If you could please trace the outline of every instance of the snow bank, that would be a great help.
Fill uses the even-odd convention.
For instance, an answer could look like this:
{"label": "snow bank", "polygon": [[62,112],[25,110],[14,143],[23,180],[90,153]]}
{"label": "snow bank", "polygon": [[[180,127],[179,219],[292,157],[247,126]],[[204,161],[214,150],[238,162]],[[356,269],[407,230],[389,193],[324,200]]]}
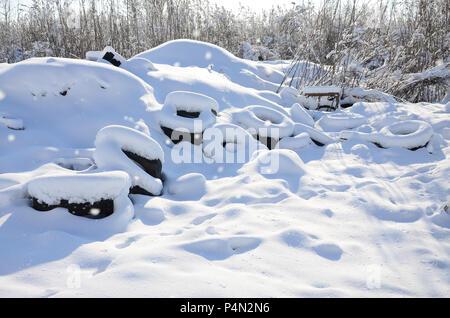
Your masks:
{"label": "snow bank", "polygon": [[[21,149],[37,145],[75,148],[92,147],[94,138],[98,130],[107,125],[115,124],[130,125],[130,118],[145,119],[149,117],[149,110],[160,107],[154,98],[152,88],[136,76],[122,69],[106,64],[82,60],[58,58],[33,58],[22,62],[13,64],[7,64],[0,69],[0,87],[4,94],[4,98],[0,100],[0,114],[7,114],[9,118],[20,118],[26,125],[25,135],[30,134],[34,138],[23,138],[20,143],[8,143],[8,149]],[[0,139],[6,138],[5,132],[0,131]]]}
{"label": "snow bank", "polygon": [[44,176],[35,178],[28,183],[27,190],[29,195],[34,198],[49,205],[55,205],[59,204],[61,200],[66,200],[70,203],[93,203],[105,199],[115,199],[121,195],[127,195],[130,187],[130,180],[127,173],[120,171],[110,171],[106,172],[82,173],[73,174]]}
{"label": "snow bank", "polygon": [[[181,39],[167,42],[159,46],[135,56],[148,59],[154,63],[162,64],[175,65],[182,67],[188,67],[193,66],[201,68],[206,68],[210,67],[217,72],[226,75],[232,82],[246,87],[250,84],[248,74],[242,71],[243,69],[255,74],[259,77],[274,83],[281,83],[284,76],[283,72],[277,70],[266,64],[239,58],[222,48],[212,44],[198,41]],[[189,54],[180,54],[180,52],[189,52]]]}
{"label": "snow bank", "polygon": [[131,160],[123,151],[127,151],[149,160],[154,160],[160,171],[160,166],[164,161],[164,154],[160,145],[150,137],[136,130],[120,126],[107,126],[99,131],[95,140],[96,149],[94,153],[94,159],[98,168],[106,170],[122,170],[126,172],[131,176],[132,187],[139,187],[151,194],[158,195],[162,192],[162,182],[161,180],[145,171],[141,165],[138,166],[135,161]]}

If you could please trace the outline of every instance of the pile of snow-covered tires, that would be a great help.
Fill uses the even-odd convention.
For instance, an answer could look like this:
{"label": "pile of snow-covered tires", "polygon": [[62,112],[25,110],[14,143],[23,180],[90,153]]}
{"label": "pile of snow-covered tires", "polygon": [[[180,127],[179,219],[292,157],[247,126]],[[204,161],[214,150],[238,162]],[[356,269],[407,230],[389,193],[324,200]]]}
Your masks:
{"label": "pile of snow-covered tires", "polygon": [[[269,105],[252,105],[241,108],[235,108],[219,114],[219,103],[213,98],[199,93],[186,91],[173,91],[167,94],[162,108],[154,112],[150,127],[167,138],[165,147],[185,142],[201,148],[204,158],[220,163],[225,162],[231,156],[236,163],[251,160],[257,150],[286,149],[298,151],[313,144],[321,146],[349,139],[356,139],[373,143],[382,148],[401,147],[414,150],[427,145],[433,135],[433,129],[428,123],[416,120],[407,120],[390,124],[376,131],[364,131],[361,127],[370,125],[370,119],[366,116],[340,109],[332,114],[311,110],[295,89],[285,87],[280,94],[280,98],[292,107],[286,108],[273,103]],[[163,193],[163,176],[164,152],[160,144],[148,134],[123,126],[111,125],[100,129],[96,134],[93,158],[75,158],[58,162],[59,167],[56,171],[33,178],[27,185],[27,193],[33,208],[40,211],[48,211],[58,207],[64,208],[75,215],[91,218],[103,218],[112,214],[119,199],[130,194],[159,195]],[[138,58],[127,61],[111,48],[107,47],[102,51],[88,52],[87,59],[113,65],[124,69],[153,71],[157,70],[150,61]],[[0,124],[12,129],[24,129],[23,121],[1,115]],[[178,193],[177,185],[172,182],[169,188]],[[197,183],[204,184],[204,179],[194,176]],[[192,179],[186,178],[178,182],[187,182]]]}
{"label": "pile of snow-covered tires", "polygon": [[115,201],[121,197],[130,194],[160,195],[163,189],[162,180],[162,166],[164,162],[164,153],[158,142],[141,132],[127,127],[113,125],[105,127],[98,132],[95,141],[94,161],[95,165],[82,171],[76,171],[61,167],[52,173],[37,177],[28,182],[27,191],[32,203],[33,208],[40,211],[48,211],[58,207],[66,208],[72,214],[96,219],[107,217],[114,212]]}
{"label": "pile of snow-covered tires", "polygon": [[[414,150],[427,145],[433,134],[431,126],[425,122],[414,120],[398,122],[386,126],[378,132],[373,133],[351,130],[367,123],[367,118],[359,114],[339,112],[325,115],[315,121],[307,109],[295,102],[289,110],[258,105],[249,106],[232,112],[227,121],[216,122],[219,115],[219,105],[213,98],[197,93],[181,91],[175,91],[168,94],[162,108],[156,115],[160,131],[168,137],[173,143],[188,142],[202,147],[204,156],[217,162],[224,162],[228,153],[235,153],[241,150],[248,155],[241,162],[249,160],[258,149],[285,149],[298,150],[314,143],[321,146],[338,141],[325,131],[339,132],[340,140],[357,139],[371,142],[383,148],[402,147]],[[114,212],[115,200],[127,194],[160,195],[163,190],[163,174],[164,152],[159,143],[148,135],[128,127],[112,125],[98,131],[95,141],[92,166],[81,171],[62,168],[55,173],[34,178],[26,186],[34,210],[47,211],[59,207],[65,208],[72,214],[96,219],[107,217]],[[90,164],[77,162],[86,165]]]}

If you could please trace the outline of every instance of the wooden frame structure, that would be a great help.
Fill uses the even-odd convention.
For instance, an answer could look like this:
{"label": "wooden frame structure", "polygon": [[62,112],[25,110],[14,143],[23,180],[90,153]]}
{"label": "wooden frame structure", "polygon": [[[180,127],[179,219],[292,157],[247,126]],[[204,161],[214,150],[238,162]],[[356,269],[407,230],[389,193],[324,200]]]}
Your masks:
{"label": "wooden frame structure", "polygon": [[[322,108],[327,108],[328,111],[334,111],[340,107],[340,102],[341,88],[334,86],[308,86],[303,90],[303,94],[307,97],[318,97],[318,102],[319,104],[317,109],[319,110]],[[328,97],[328,100],[332,100],[335,102],[330,105],[320,105],[320,99],[325,96]]]}

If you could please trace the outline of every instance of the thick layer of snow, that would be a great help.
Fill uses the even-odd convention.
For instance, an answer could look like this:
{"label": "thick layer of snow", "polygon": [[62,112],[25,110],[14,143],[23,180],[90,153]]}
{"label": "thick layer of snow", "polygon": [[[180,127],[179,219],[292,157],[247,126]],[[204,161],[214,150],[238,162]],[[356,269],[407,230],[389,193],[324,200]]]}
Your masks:
{"label": "thick layer of snow", "polygon": [[0,125],[4,125],[6,127],[11,129],[20,130],[24,129],[24,125],[22,119],[10,118],[4,116],[0,116]]}
{"label": "thick layer of snow", "polygon": [[[0,64],[0,88],[5,96],[0,101],[0,114],[7,114],[9,118],[20,118],[26,127],[24,133],[16,133],[17,137],[13,143],[0,139],[0,147],[18,150],[33,146],[74,147],[88,148],[93,146],[94,139],[98,130],[110,124],[118,124],[135,127],[140,119],[146,119],[150,117],[150,110],[159,109],[159,104],[155,101],[152,88],[137,77],[126,71],[108,64],[80,60],[57,58],[34,58],[15,64]],[[20,137],[28,134],[34,135],[33,139]]]}
{"label": "thick layer of snow", "polygon": [[353,131],[345,131],[341,132],[340,137],[343,139],[359,138],[371,142],[379,144],[382,148],[401,147],[411,149],[425,146],[430,140],[433,134],[433,128],[427,123],[422,121],[412,120],[397,122],[384,127],[377,133],[368,133]]}
{"label": "thick layer of snow", "polygon": [[366,118],[362,115],[346,112],[333,112],[335,113],[328,114],[324,116],[317,121],[316,125],[325,131],[332,131],[337,132],[345,129],[349,129],[361,126],[366,122]]}
{"label": "thick layer of snow", "polygon": [[[220,106],[216,125],[233,123],[233,113],[250,105],[263,105],[290,117],[291,104],[275,92],[290,61],[264,62],[244,61],[216,46],[194,41],[177,40],[164,44],[139,55],[153,63],[155,70],[149,70],[147,61],[140,60],[130,72],[125,69],[131,58],[122,68],[98,62],[42,58],[9,65],[0,63],[0,115],[24,120],[25,130],[12,130],[0,124],[0,243],[0,274],[0,296],[42,297],[348,297],[445,297],[450,294],[449,268],[450,264],[450,214],[444,211],[449,202],[450,148],[449,114],[445,104],[417,104],[390,102],[360,102],[345,110],[348,115],[359,114],[367,120],[362,125],[352,128],[353,132],[376,134],[394,124],[414,120],[428,123],[434,132],[427,147],[412,151],[402,147],[380,148],[364,139],[339,140],[340,132],[328,132],[301,122],[296,122],[291,137],[304,133],[325,145],[320,147],[312,143],[296,150],[280,149],[254,151],[252,158],[232,163],[217,162],[206,156],[203,146],[182,142],[173,146],[159,129],[157,118],[167,94],[174,91],[189,91],[213,97]],[[160,144],[164,155],[164,187],[161,196],[119,196],[114,202],[115,212],[104,219],[94,220],[73,215],[59,208],[44,213],[33,210],[28,199],[27,184],[38,177],[74,173],[55,164],[62,157],[68,166],[81,158],[87,163],[93,160],[95,135],[106,125],[124,125],[139,130]],[[326,113],[307,111],[318,122]],[[93,174],[100,171],[93,166],[82,174]],[[175,194],[169,192],[171,185],[182,189]],[[308,109],[299,96],[299,103]]]}
{"label": "thick layer of snow", "polygon": [[311,144],[311,139],[309,134],[305,132],[304,132],[292,137],[285,137],[283,138],[277,143],[276,148],[281,149],[286,149],[297,150],[305,147]]}
{"label": "thick layer of snow", "polygon": [[386,94],[374,89],[366,90],[359,87],[354,87],[356,88],[345,89],[343,93],[343,97],[340,104],[353,104],[357,102],[381,102],[394,103],[397,101],[390,95]]}
{"label": "thick layer of snow", "polygon": [[289,179],[293,181],[297,180],[297,186],[298,184],[298,178],[305,174],[304,162],[302,160],[294,151],[287,149],[276,149],[271,151],[265,150],[261,150],[254,154],[252,160],[244,165],[240,170],[241,173],[254,174],[259,174],[267,178],[280,178]]}
{"label": "thick layer of snow", "polygon": [[29,195],[34,198],[49,205],[55,205],[59,204],[61,200],[68,200],[69,203],[93,203],[105,199],[115,199],[121,195],[127,195],[131,184],[130,179],[127,173],[120,171],[108,171],[106,172],[82,173],[71,173],[55,175],[49,175],[35,178],[28,183],[27,190]]}
{"label": "thick layer of snow", "polygon": [[102,58],[103,54],[102,56],[103,51],[87,51],[85,55],[86,59],[87,60],[92,61],[96,61]]}
{"label": "thick layer of snow", "polygon": [[340,94],[342,90],[340,87],[334,86],[308,86],[303,89],[303,94],[325,94],[329,93]]}
{"label": "thick layer of snow", "polygon": [[[212,111],[218,112],[218,104],[214,99],[205,95],[191,92],[179,91],[175,91],[167,94],[162,110],[155,115],[157,116],[159,125],[165,127],[178,131],[186,131],[192,133],[200,133],[205,129],[213,125],[216,121],[216,117]],[[191,112],[198,112],[199,116],[196,118],[188,118],[177,115],[177,111],[181,110]]]}
{"label": "thick layer of snow", "polygon": [[159,160],[164,164],[164,154],[160,145],[152,138],[136,130],[121,126],[112,125],[104,128],[99,131],[95,140],[95,144],[96,148],[94,154],[94,159],[96,164],[100,169],[107,170],[123,170],[129,174],[133,186],[139,186],[145,190],[155,195],[159,195],[162,190],[162,181],[150,175],[124,154],[123,150],[129,151],[146,159],[153,160]]}
{"label": "thick layer of snow", "polygon": [[294,127],[294,124],[291,119],[279,111],[262,106],[255,105],[253,106],[249,106],[239,111],[233,112],[233,121],[244,128],[249,130],[253,130],[255,134],[264,137],[276,137],[280,138],[292,135]]}
{"label": "thick layer of snow", "polygon": [[210,97],[205,95],[192,92],[182,91],[173,91],[167,95],[165,100],[164,107],[171,107],[177,110],[183,110],[189,112],[208,112],[214,111],[218,114],[219,108],[217,101]]}
{"label": "thick layer of snow", "polygon": [[299,101],[299,92],[296,88],[288,86],[284,86],[281,90],[279,94],[283,101],[287,104],[293,104]]}
{"label": "thick layer of snow", "polygon": [[185,200],[197,200],[206,193],[206,180],[203,174],[197,173],[191,173],[182,176],[172,181],[168,186],[168,193],[176,196]]}
{"label": "thick layer of snow", "polygon": [[[136,130],[124,126],[114,125],[110,125],[99,130],[95,139],[95,146],[98,148],[105,144],[113,143],[123,150],[128,151],[150,160],[155,160],[157,159],[164,163],[164,153],[159,143],[149,136]],[[99,164],[99,163],[96,159],[96,163]],[[94,157],[97,157],[94,153]],[[113,158],[109,159],[113,161]]]}
{"label": "thick layer of snow", "polygon": [[[81,173],[68,170],[52,163],[48,163],[34,170],[20,173],[0,174],[0,213],[6,213],[8,221],[7,227],[19,228],[30,234],[35,235],[60,231],[73,239],[79,236],[99,240],[104,239],[116,233],[124,231],[133,216],[133,205],[127,196],[130,183],[128,175],[120,171],[110,172],[94,171]],[[89,200],[91,198],[104,195],[101,191],[114,198],[114,213],[103,219],[91,220],[70,214],[65,209],[59,208],[44,212],[38,212],[30,207],[29,198],[29,184],[33,184],[31,193],[55,198],[72,192],[78,189],[79,194],[83,194],[79,201]],[[8,216],[12,205],[14,206],[14,215]],[[72,184],[79,185],[84,184],[85,187],[72,188]],[[97,189],[96,187],[99,180],[101,188]],[[46,193],[47,190],[52,190],[53,194]],[[0,271],[4,272],[5,267],[0,267]],[[47,185],[38,185],[42,181]],[[123,181],[123,189],[119,187]],[[60,244],[56,240],[54,244]],[[52,180],[48,182],[43,180]]]}
{"label": "thick layer of snow", "polygon": [[290,111],[291,119],[296,122],[305,124],[306,125],[310,126],[314,126],[314,120],[305,108],[301,105],[297,103],[294,103],[291,108]]}
{"label": "thick layer of snow", "polygon": [[243,163],[252,157],[254,152],[261,149],[267,149],[267,147],[258,141],[246,130],[239,126],[233,124],[224,123],[220,124],[217,124],[205,131],[203,135],[203,153],[209,158],[213,158],[215,163],[232,162],[236,162]]}
{"label": "thick layer of snow", "polygon": [[157,69],[153,64],[152,62],[144,58],[133,58],[125,63],[125,64],[121,65],[122,68],[132,73],[143,74],[145,74],[150,71],[156,71]]}
{"label": "thick layer of snow", "polygon": [[80,171],[92,168],[94,165],[94,161],[89,158],[77,157],[73,157],[75,158],[56,158],[53,162],[64,168],[72,170]]}
{"label": "thick layer of snow", "polygon": [[328,135],[324,132],[316,128],[305,125],[300,123],[296,123],[294,127],[294,135],[297,135],[304,132],[308,133],[311,138],[312,139],[322,144],[330,144],[336,141],[335,139]]}

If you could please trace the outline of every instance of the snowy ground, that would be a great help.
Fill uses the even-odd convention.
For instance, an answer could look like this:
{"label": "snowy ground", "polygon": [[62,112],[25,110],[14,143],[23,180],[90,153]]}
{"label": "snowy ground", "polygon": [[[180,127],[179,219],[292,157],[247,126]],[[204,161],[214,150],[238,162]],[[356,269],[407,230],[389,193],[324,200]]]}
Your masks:
{"label": "snowy ground", "polygon": [[[450,215],[445,211],[449,201],[450,149],[450,106],[442,104],[361,103],[329,115],[292,104],[303,100],[287,92],[276,94],[276,89],[288,64],[284,62],[265,63],[242,60],[215,46],[193,41],[174,41],[140,54],[117,68],[107,63],[53,58],[38,58],[10,65],[0,63],[0,296],[53,297],[85,296],[155,297],[309,297],[450,296]],[[163,107],[167,94],[173,91],[187,91],[206,95],[218,101],[218,118],[213,117],[204,109],[216,107],[213,101],[204,98],[199,104],[202,118],[224,124],[251,124],[251,111],[243,108],[252,105],[261,105],[276,111],[276,115],[266,109],[264,114],[288,132],[283,149],[257,151],[243,163],[211,163],[202,153],[202,146],[173,145],[158,127],[160,123],[171,124],[173,99]],[[164,189],[161,196],[125,195],[122,190],[131,182],[159,192],[158,184],[132,179],[138,172],[129,171],[118,163],[100,164],[100,156],[107,161],[107,149],[114,153],[114,145],[130,142],[129,149],[139,153],[139,144],[149,144],[141,151],[162,159],[158,146],[147,135],[160,144],[163,152]],[[76,191],[78,195],[115,195],[115,213],[107,218],[95,220],[72,215],[62,208],[40,213],[30,207],[30,192],[51,197],[49,190],[62,195]],[[111,124],[131,127],[141,132],[142,143],[119,134],[106,146],[95,140],[98,130]],[[178,153],[192,151],[197,162],[178,163]],[[177,99],[193,105],[199,97],[183,93]],[[414,151],[406,149],[426,140],[427,146]],[[275,174],[263,169],[275,162]],[[324,147],[317,146],[310,138],[321,139]],[[243,123],[234,121],[235,117],[244,118]],[[92,191],[85,191],[92,182]]]}

